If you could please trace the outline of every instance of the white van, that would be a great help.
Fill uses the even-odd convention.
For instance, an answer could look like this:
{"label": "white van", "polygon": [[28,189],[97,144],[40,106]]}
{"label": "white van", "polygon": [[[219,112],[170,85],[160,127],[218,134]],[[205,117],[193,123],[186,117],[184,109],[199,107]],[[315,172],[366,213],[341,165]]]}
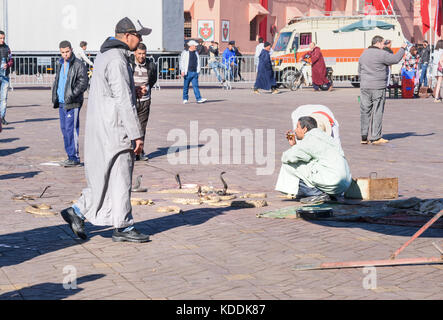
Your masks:
{"label": "white van", "polygon": [[[359,86],[358,69],[358,61],[363,51],[371,45],[372,39],[376,34],[392,41],[392,50],[396,53],[405,40],[400,24],[395,16],[382,16],[351,16],[347,17],[335,16],[307,17],[294,19],[276,35],[271,57],[277,77],[278,82],[286,84],[300,68],[301,60],[309,50],[309,44],[314,41],[321,50],[327,67],[331,67],[333,71],[333,80],[350,81],[355,86]],[[393,65],[391,74],[396,75],[400,73],[401,64]],[[311,70],[307,68],[309,80]]]}

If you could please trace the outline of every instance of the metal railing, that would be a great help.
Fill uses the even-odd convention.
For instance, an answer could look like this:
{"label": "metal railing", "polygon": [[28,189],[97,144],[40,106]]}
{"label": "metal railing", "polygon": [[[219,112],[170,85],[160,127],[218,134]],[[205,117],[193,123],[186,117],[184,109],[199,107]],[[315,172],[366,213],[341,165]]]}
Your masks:
{"label": "metal railing", "polygon": [[[221,85],[225,88],[229,89],[232,88],[233,83],[251,83],[255,82],[256,76],[256,68],[254,62],[254,56],[246,56],[236,57],[229,62],[223,60],[222,57],[212,58],[208,56],[200,56],[200,64],[201,68],[199,78],[199,85]],[[159,57],[157,64],[159,77],[157,83],[158,87],[169,85],[180,85],[184,82],[180,72],[180,57],[174,56],[166,56],[164,57]]]}
{"label": "metal railing", "polygon": [[60,57],[56,56],[44,56],[40,57],[34,56],[13,56],[13,64],[10,75],[9,74],[11,86],[19,85],[40,86],[52,85],[55,77],[55,67],[57,62]]}
{"label": "metal railing", "polygon": [[[231,61],[225,61],[221,56],[214,58],[207,56],[200,56],[200,62],[201,68],[199,78],[199,85],[204,86],[219,86],[225,89],[247,85],[251,87],[255,82],[257,74],[256,58],[252,55],[235,56]],[[11,70],[10,77],[10,82],[11,86],[52,86],[55,78],[56,66],[61,56],[13,56],[14,64]],[[156,63],[158,78],[155,88],[158,89],[165,86],[182,86],[183,82],[183,78],[180,72],[180,56],[159,56]],[[290,56],[271,60],[273,61],[274,76],[277,83],[287,87],[289,83],[300,68],[300,64],[295,62],[295,58]],[[352,75],[354,67],[350,67],[349,71],[350,75],[345,75],[333,74],[333,80],[341,83],[349,82],[348,85],[358,83],[358,75]],[[332,68],[338,70],[340,63],[347,62],[356,62],[355,57],[341,57],[339,58],[327,58],[329,59],[327,64],[332,63]],[[304,86],[311,86],[310,73],[310,65],[304,70],[305,80]],[[149,55],[148,59],[155,61],[153,57]]]}

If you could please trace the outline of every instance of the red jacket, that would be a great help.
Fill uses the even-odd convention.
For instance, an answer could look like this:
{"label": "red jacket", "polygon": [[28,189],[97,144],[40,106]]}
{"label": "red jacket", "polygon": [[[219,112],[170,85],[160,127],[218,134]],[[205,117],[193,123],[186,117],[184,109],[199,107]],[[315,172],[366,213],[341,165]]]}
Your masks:
{"label": "red jacket", "polygon": [[329,81],[326,76],[326,67],[324,59],[319,47],[315,47],[309,54],[311,58],[312,77],[312,81],[314,85],[319,85],[327,84]]}

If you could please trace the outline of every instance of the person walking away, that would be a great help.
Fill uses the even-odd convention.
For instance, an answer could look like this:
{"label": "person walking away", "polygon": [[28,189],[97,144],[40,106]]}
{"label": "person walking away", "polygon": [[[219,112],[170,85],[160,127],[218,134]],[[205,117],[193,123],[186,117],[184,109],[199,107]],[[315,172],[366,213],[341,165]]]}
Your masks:
{"label": "person walking away", "polygon": [[77,58],[82,61],[85,65],[86,66],[93,67],[93,62],[89,59],[87,55],[86,56],[87,42],[85,41],[81,41],[78,49],[77,52],[75,52]]}
{"label": "person walking away", "polygon": [[[141,97],[137,99],[136,109],[143,135],[142,139],[144,147],[146,145],[145,141],[146,129],[150,114],[151,98],[151,91],[157,80],[156,65],[154,61],[146,59],[146,53],[147,49],[145,44],[140,42],[135,52],[130,58],[131,65],[133,72],[134,82],[136,90]],[[135,160],[149,161],[148,155],[146,155],[143,148],[140,155],[136,155]]]}
{"label": "person walking away", "polygon": [[[361,144],[367,144],[370,142],[375,144],[386,143],[389,141],[382,138],[382,123],[386,94],[387,73],[386,68],[401,61],[405,53],[406,43],[403,43],[401,47],[395,55],[391,54],[383,49],[383,37],[379,36],[374,36],[371,42],[371,46],[363,52],[359,59],[358,70],[360,81],[360,90],[361,94],[360,105],[361,135]],[[368,136],[369,130],[371,126],[371,137]]]}
{"label": "person walking away", "polygon": [[88,78],[85,65],[74,55],[70,41],[62,41],[59,45],[60,54],[62,58],[58,62],[56,66],[56,74],[52,89],[52,99],[53,107],[59,110],[60,122],[60,126],[63,137],[65,151],[68,158],[60,163],[65,167],[72,167],[80,165],[79,148],[79,132],[80,122],[79,117],[84,98],[83,96],[88,86]]}
{"label": "person walking away", "polygon": [[258,68],[259,58],[260,54],[264,47],[264,40],[261,36],[259,39],[259,43],[256,47],[255,51],[254,60],[255,69],[257,72]]}
{"label": "person walking away", "polygon": [[443,77],[443,72],[441,69],[441,62],[443,55],[443,40],[438,40],[436,44],[436,46],[432,55],[432,75],[435,80],[433,82],[435,85],[433,92],[434,100],[434,102],[441,102],[440,94]]}
{"label": "person walking away", "polygon": [[271,90],[273,95],[274,94],[278,93],[277,86],[273,71],[272,66],[270,55],[271,44],[267,41],[264,45],[264,49],[261,53],[259,57],[259,66],[256,80],[254,86],[254,93],[259,94],[259,89],[267,90]]}
{"label": "person walking away", "polygon": [[241,75],[241,70],[242,62],[244,62],[244,59],[239,47],[234,47],[237,61],[238,65],[237,71],[238,79],[239,77],[238,81],[243,81],[243,79]]}
{"label": "person walking away", "polygon": [[210,46],[209,49],[209,64],[210,68],[214,71],[217,79],[220,83],[224,83],[225,81],[221,75],[219,69],[224,69],[223,64],[217,59],[219,59],[219,55],[218,42],[212,41]]}
{"label": "person walking away", "polygon": [[[88,238],[83,225],[86,218],[92,225],[103,226],[114,226],[112,240],[118,242],[125,241],[141,243],[149,241],[149,236],[141,233],[134,228],[131,203],[132,176],[134,164],[134,154],[140,154],[143,148],[142,132],[136,109],[136,95],[132,72],[129,60],[130,53],[136,50],[143,35],[150,35],[151,29],[143,27],[139,21],[140,28],[136,28],[131,20],[127,16],[118,22],[115,28],[115,37],[108,37],[102,45],[94,63],[94,72],[91,81],[86,118],[85,135],[85,172],[87,184],[80,197],[74,205],[61,211],[62,218],[68,223],[75,235],[83,239]],[[135,149],[131,144],[135,141]]]}
{"label": "person walking away", "polygon": [[9,47],[5,42],[5,36],[6,38],[5,32],[0,30],[0,120],[3,125],[7,125],[9,124],[6,120],[7,99],[10,81],[9,75],[11,69],[13,65],[13,61],[11,51]]}
{"label": "person walking away", "polygon": [[311,42],[309,46],[311,50],[308,54],[311,59],[312,80],[313,86],[315,91],[319,91],[320,89],[324,91],[328,90],[332,90],[332,85],[329,81],[327,77],[327,72],[325,62],[321,51],[319,47],[317,47],[315,43]]}
{"label": "person walking away", "polygon": [[420,73],[421,71],[419,82],[419,89],[421,88],[422,84],[426,87],[428,87],[428,79],[427,74],[428,68],[430,61],[430,48],[428,43],[425,39],[423,42],[423,47],[419,55],[420,56],[419,67]]}
{"label": "person walking away", "polygon": [[203,103],[207,101],[207,99],[201,97],[201,92],[200,94],[198,79],[201,68],[199,55],[196,50],[198,43],[193,40],[189,40],[188,45],[189,49],[182,52],[180,58],[180,68],[181,74],[184,79],[183,96],[183,104],[187,104],[189,99],[188,93],[189,89],[189,85],[192,83],[194,93],[197,103]]}
{"label": "person walking away", "polygon": [[230,81],[234,80],[234,77],[237,71],[237,59],[235,53],[234,46],[235,42],[231,40],[228,44],[228,46],[224,51],[222,57],[222,62],[226,69],[227,74],[228,72],[228,77],[225,76],[225,79]]}

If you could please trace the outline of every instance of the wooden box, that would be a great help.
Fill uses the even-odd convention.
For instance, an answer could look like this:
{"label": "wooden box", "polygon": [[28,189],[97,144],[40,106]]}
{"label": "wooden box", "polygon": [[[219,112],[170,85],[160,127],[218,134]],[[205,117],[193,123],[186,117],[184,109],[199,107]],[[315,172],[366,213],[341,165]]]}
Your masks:
{"label": "wooden box", "polygon": [[348,198],[368,200],[378,200],[393,199],[398,198],[398,178],[380,178],[362,177],[353,179],[351,185],[345,193],[345,197]]}

